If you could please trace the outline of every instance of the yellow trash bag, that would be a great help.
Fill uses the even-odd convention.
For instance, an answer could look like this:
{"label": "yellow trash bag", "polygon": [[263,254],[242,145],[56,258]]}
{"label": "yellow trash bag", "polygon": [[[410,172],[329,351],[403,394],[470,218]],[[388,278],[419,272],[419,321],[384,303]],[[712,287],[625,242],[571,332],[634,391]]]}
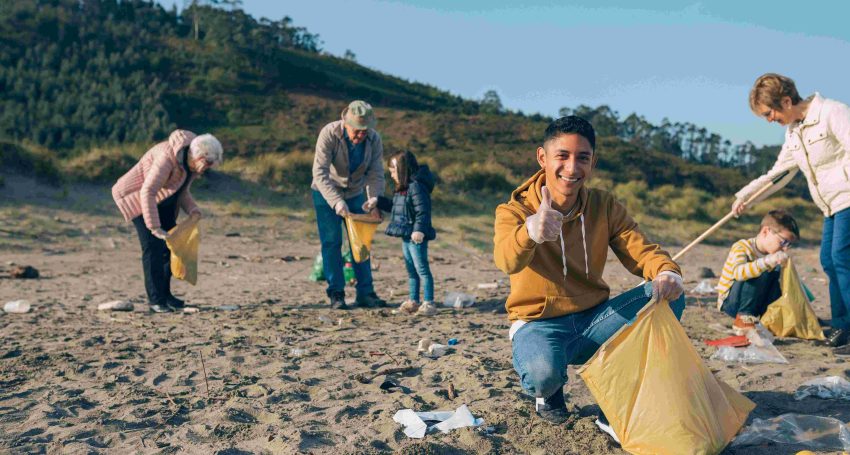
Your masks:
{"label": "yellow trash bag", "polygon": [[782,296],[768,306],[766,312],[761,318],[761,323],[775,335],[779,337],[793,337],[814,340],[824,340],[825,336],[803,288],[798,274],[790,258],[782,269],[780,285],[782,292]]}
{"label": "yellow trash bag", "polygon": [[373,238],[376,230],[382,219],[365,214],[350,214],[345,218],[346,224],[346,230],[354,261],[357,263],[362,263],[370,258],[370,251]]}
{"label": "yellow trash bag", "polygon": [[190,217],[170,230],[166,243],[171,252],[171,270],[174,277],[185,281],[193,285],[197,283],[198,253],[200,236],[197,218]]}
{"label": "yellow trash bag", "polygon": [[744,423],[755,404],[714,376],[704,364],[667,302],[655,304],[653,299],[638,314],[634,324],[625,326],[600,347],[591,359],[578,370],[621,442],[622,448],[630,453],[651,455],[719,454],[734,437]]}

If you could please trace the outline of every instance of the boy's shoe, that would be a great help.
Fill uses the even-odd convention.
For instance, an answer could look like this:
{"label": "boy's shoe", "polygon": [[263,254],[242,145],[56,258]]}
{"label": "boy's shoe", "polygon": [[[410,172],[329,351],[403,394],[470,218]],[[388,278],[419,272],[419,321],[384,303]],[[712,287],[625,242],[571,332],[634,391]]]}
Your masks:
{"label": "boy's shoe", "polygon": [[847,345],[850,337],[850,330],[843,328],[834,328],[830,333],[825,342],[827,346],[834,347],[838,347]]}
{"label": "boy's shoe", "polygon": [[432,316],[437,313],[437,309],[433,302],[426,301],[420,306],[416,312],[417,315],[424,316]]}
{"label": "boy's shoe", "polygon": [[420,307],[420,305],[418,302],[411,300],[407,300],[401,304],[399,308],[400,311],[410,314],[415,314]]}
{"label": "boy's shoe", "polygon": [[845,344],[845,345],[838,347],[833,350],[833,354],[837,356],[850,356],[850,344]]}
{"label": "boy's shoe", "polygon": [[749,331],[755,329],[755,325],[759,320],[756,316],[744,314],[737,314],[732,326],[734,334],[739,336],[744,335]]}
{"label": "boy's shoe", "polygon": [[364,308],[373,307],[382,308],[387,306],[387,302],[378,297],[375,292],[371,292],[365,295],[358,295],[355,301],[356,305],[360,307],[366,307]]}
{"label": "boy's shoe", "polygon": [[344,291],[332,291],[329,296],[330,298],[330,304],[332,309],[349,309],[345,301],[345,295]]}
{"label": "boy's shoe", "polygon": [[540,417],[549,422],[555,424],[560,424],[566,421],[569,416],[566,406],[563,394],[563,387],[560,387],[552,396],[543,399],[539,398],[536,399],[536,412]]}
{"label": "boy's shoe", "polygon": [[595,422],[595,423],[601,430],[607,434],[618,444],[620,444],[620,441],[607,419],[607,417],[601,412],[598,417]]}

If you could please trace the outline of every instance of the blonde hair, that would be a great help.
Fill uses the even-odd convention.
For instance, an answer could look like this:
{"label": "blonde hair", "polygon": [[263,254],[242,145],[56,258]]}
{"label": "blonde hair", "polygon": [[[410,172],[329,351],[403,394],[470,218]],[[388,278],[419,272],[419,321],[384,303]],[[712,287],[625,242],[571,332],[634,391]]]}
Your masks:
{"label": "blonde hair", "polygon": [[759,106],[763,106],[773,109],[782,109],[781,100],[786,96],[790,97],[792,105],[796,105],[803,100],[799,94],[793,80],[785,76],[774,73],[766,73],[758,78],[755,82],[749,94],[749,101],[750,109],[758,115],[762,115],[757,110]]}
{"label": "blonde hair", "polygon": [[192,158],[202,158],[213,165],[221,164],[223,160],[223,151],[221,143],[211,134],[203,134],[193,139],[190,144],[190,150]]}

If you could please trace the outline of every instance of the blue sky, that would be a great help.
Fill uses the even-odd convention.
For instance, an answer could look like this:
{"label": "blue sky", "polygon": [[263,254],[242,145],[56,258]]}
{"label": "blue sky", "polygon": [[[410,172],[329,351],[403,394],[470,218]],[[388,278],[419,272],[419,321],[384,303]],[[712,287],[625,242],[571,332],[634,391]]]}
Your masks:
{"label": "blue sky", "polygon": [[278,19],[288,14],[296,24],[320,35],[324,50],[338,56],[351,49],[361,64],[411,80],[427,83],[468,98],[478,98],[489,89],[497,90],[505,107],[555,116],[561,106],[607,104],[624,116],[635,111],[657,124],[663,117],[702,125],[737,144],[749,139],[758,144],[782,143],[783,129],[755,117],[748,109],[747,95],[754,78],[765,72],[779,72],[794,78],[803,96],[818,90],[824,96],[850,103],[850,2],[726,1],[572,1],[568,7],[551,1],[369,0],[306,0],[300,1],[244,0],[242,8],[256,17]]}

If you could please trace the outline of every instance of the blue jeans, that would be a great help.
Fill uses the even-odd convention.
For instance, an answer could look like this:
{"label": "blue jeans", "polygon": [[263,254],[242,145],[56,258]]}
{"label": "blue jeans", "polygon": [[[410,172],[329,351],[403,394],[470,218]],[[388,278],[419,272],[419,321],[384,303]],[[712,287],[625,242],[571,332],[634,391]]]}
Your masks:
{"label": "blue jeans", "polygon": [[[321,245],[324,274],[328,283],[327,292],[329,296],[333,292],[344,291],[345,284],[342,255],[341,251],[344,219],[336,214],[334,210],[317,190],[313,190],[312,194]],[[374,292],[371,271],[371,262],[368,260],[361,263],[353,263],[356,280],[356,294],[361,297]],[[366,199],[365,195],[361,194],[345,201],[351,213],[363,213],[362,206]]]}
{"label": "blue jeans", "polygon": [[846,209],[824,219],[820,257],[821,264],[829,279],[829,289],[832,324],[832,328],[850,328],[850,209]]}
{"label": "blue jeans", "polygon": [[[652,290],[650,282],[623,293],[597,306],[584,311],[555,318],[531,321],[520,327],[515,333],[512,341],[513,353],[513,365],[520,377],[523,389],[530,395],[540,398],[548,398],[566,383],[566,365],[581,365],[591,358],[602,344],[603,344],[624,325],[633,323],[639,310],[643,308],[651,298]],[[684,295],[669,304],[676,317],[680,320],[685,304]]]}
{"label": "blue jeans", "polygon": [[405,264],[408,273],[409,281],[409,299],[419,303],[419,294],[420,282],[422,285],[425,302],[433,302],[434,294],[434,284],[428,261],[428,241],[426,240],[419,244],[415,243],[409,240],[403,240],[402,247]]}

